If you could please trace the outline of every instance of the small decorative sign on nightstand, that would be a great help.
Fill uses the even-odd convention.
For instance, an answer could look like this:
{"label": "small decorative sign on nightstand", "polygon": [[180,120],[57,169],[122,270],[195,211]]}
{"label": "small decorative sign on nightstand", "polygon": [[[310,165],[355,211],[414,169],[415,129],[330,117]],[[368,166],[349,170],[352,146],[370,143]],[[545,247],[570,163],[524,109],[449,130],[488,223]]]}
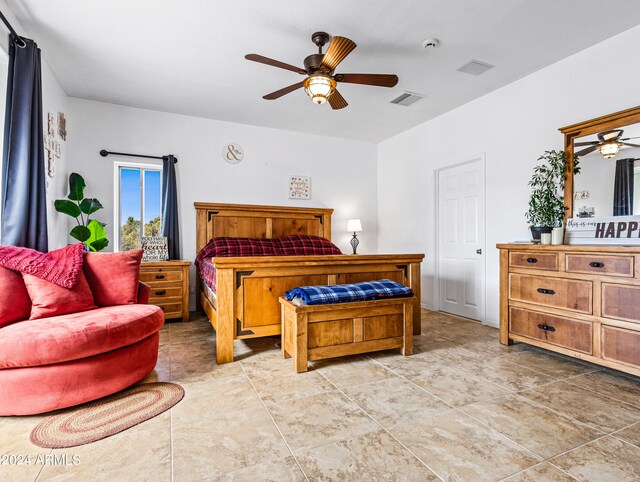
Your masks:
{"label": "small decorative sign on nightstand", "polygon": [[155,236],[148,237],[144,236],[141,239],[141,246],[143,250],[143,255],[142,262],[161,261],[165,261],[169,259],[168,250],[167,237]]}
{"label": "small decorative sign on nightstand", "polygon": [[307,176],[290,175],[289,178],[289,199],[311,199],[311,177]]}

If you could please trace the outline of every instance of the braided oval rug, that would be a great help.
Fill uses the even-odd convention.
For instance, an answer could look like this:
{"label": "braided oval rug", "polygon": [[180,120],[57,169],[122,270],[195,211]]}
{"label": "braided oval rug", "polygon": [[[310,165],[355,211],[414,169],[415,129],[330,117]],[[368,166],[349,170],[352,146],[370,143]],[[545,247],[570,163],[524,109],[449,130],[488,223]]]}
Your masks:
{"label": "braided oval rug", "polygon": [[31,443],[43,448],[66,448],[87,444],[116,434],[152,418],[171,408],[184,397],[184,389],[175,383],[156,382],[137,385],[112,395],[45,418],[32,430],[30,437]]}

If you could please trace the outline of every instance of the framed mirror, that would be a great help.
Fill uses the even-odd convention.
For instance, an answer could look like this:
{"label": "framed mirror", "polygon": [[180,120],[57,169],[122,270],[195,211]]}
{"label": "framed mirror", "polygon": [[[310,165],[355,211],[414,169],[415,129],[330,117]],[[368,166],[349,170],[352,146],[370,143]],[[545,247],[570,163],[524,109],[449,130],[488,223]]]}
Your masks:
{"label": "framed mirror", "polygon": [[[558,129],[564,134],[564,148],[567,155],[567,178],[565,184],[565,220],[575,217],[602,217],[640,215],[640,106]],[[579,155],[581,173],[574,180],[573,169],[573,154]]]}

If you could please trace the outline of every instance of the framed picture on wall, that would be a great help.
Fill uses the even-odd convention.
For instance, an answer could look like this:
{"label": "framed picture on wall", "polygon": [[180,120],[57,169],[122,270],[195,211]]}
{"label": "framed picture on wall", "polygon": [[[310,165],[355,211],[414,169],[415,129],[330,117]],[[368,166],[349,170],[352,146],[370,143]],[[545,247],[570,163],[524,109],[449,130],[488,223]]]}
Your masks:
{"label": "framed picture on wall", "polygon": [[291,175],[289,177],[289,199],[311,199],[311,177],[307,176]]}

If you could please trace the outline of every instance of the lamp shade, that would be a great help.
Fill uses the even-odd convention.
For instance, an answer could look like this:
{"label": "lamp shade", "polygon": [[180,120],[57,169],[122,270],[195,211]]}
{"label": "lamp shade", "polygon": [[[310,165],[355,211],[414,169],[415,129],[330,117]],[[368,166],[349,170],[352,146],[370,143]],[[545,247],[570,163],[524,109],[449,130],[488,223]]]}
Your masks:
{"label": "lamp shade", "polygon": [[350,232],[359,232],[363,231],[360,219],[352,219],[347,221],[347,231]]}

